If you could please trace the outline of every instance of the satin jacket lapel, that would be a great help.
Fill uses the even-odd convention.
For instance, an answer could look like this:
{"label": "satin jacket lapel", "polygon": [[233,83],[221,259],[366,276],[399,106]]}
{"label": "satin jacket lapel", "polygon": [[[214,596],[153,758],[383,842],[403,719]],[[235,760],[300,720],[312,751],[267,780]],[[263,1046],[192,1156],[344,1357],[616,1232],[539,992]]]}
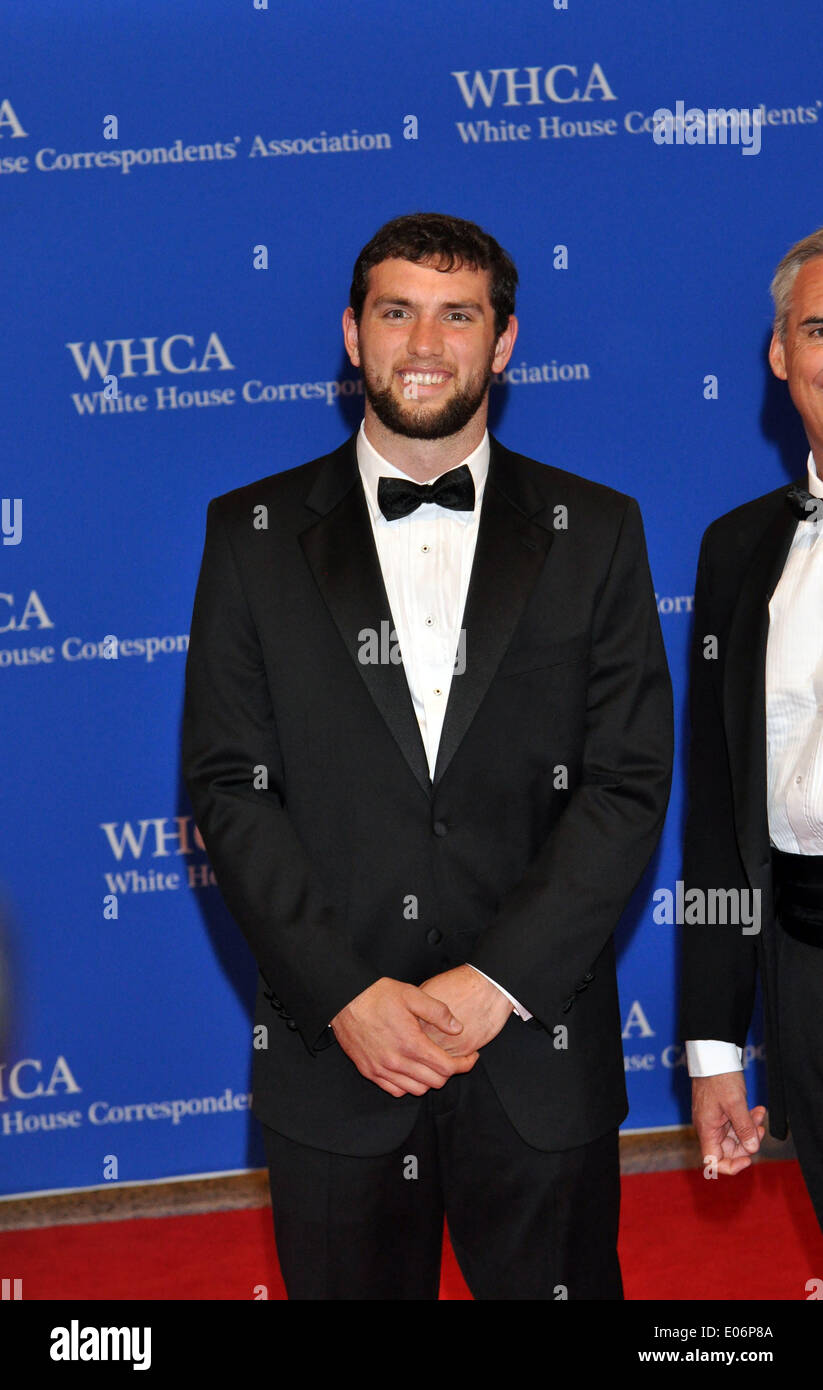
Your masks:
{"label": "satin jacket lapel", "polygon": [[724,709],[734,796],[736,827],[741,856],[751,882],[758,882],[769,868],[769,842],[767,812],[767,770],[765,674],[769,621],[769,604],[784,567],[797,522],[786,503],[776,513],[756,549],[743,581],[730,625],[724,679]]}
{"label": "satin jacket lapel", "polygon": [[425,750],[403,666],[385,661],[364,664],[359,658],[362,629],[390,632],[394,626],[357,463],[355,434],[327,459],[305,503],[318,517],[299,536],[304,555],[349,653],[420,786],[430,795],[456,752],[491,681],[541,569],[552,540],[552,532],[530,518],[544,509],[544,500],[507,462],[508,451],[490,436],[490,462],[464,616],[466,671],[453,675],[433,782],[430,778]]}

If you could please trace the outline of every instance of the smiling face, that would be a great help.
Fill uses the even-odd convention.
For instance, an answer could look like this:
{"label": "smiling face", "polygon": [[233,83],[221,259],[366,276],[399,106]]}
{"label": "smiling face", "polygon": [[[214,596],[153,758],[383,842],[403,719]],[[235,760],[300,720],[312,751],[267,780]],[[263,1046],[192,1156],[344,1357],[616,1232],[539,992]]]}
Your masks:
{"label": "smiling face", "polygon": [[802,417],[808,439],[819,471],[823,468],[823,257],[818,256],[802,265],[793,285],[785,339],[773,336],[769,351],[769,362],[776,376],[787,381],[793,403]]}
{"label": "smiling face", "polygon": [[361,368],[367,400],[367,426],[369,406],[385,429],[410,439],[435,440],[459,433],[482,411],[479,422],[484,429],[491,372],[502,372],[511,355],[517,328],[513,315],[505,332],[498,337],[494,325],[494,312],[489,297],[489,271],[464,268],[443,272],[431,265],[392,258],[372,267],[359,327],[350,308],[345,311],[343,322],[346,347],[352,363]]}

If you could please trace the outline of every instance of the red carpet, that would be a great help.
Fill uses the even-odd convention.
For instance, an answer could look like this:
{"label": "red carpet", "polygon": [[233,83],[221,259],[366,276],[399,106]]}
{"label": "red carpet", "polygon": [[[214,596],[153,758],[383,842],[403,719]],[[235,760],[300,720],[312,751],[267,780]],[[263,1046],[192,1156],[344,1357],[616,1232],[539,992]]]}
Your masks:
{"label": "red carpet", "polygon": [[[806,1300],[806,1281],[823,1277],[823,1239],[795,1162],[769,1162],[730,1180],[706,1181],[698,1169],[624,1178],[621,1254],[627,1299]],[[23,1300],[70,1299],[227,1300],[282,1299],[286,1296],[277,1267],[269,1208],[235,1212],[79,1225],[0,1233],[0,1276],[21,1279]],[[465,1301],[470,1297],[447,1243],[440,1299]]]}
{"label": "red carpet", "polygon": [[733,1178],[704,1179],[701,1169],[624,1177],[620,1248],[626,1298],[631,1299],[698,1300],[807,1300],[805,1285],[810,1278],[823,1278],[823,1237],[796,1162],[772,1161],[756,1165]]}

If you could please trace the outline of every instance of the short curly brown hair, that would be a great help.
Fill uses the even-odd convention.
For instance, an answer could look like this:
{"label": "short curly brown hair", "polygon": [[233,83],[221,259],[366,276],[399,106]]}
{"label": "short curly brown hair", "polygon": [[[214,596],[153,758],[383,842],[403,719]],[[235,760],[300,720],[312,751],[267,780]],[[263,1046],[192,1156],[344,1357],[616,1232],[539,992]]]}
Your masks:
{"label": "short curly brown hair", "polygon": [[417,263],[436,259],[443,262],[441,268],[446,271],[457,269],[464,265],[473,270],[490,270],[490,300],[495,316],[495,333],[499,337],[507,328],[510,315],[514,313],[518,273],[513,261],[495,239],[473,222],[440,213],[413,213],[398,217],[384,224],[360,252],[354,266],[349,301],[355,320],[359,324],[368,288],[369,273],[372,267],[390,258],[399,258]]}

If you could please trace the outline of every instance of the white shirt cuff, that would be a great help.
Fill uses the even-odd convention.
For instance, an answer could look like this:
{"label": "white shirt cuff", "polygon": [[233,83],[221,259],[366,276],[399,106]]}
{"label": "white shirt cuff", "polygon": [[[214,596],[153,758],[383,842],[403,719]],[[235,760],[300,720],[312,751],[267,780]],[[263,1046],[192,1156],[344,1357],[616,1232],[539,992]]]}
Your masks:
{"label": "white shirt cuff", "polygon": [[534,1016],[521,1004],[504,988],[497,982],[473,965],[470,967],[475,970],[494,985],[512,1004],[515,1012],[524,1022],[530,1019]]}
{"label": "white shirt cuff", "polygon": [[710,1076],[722,1073],[742,1070],[742,1049],[733,1043],[717,1040],[694,1040],[686,1042],[687,1067],[690,1077]]}

